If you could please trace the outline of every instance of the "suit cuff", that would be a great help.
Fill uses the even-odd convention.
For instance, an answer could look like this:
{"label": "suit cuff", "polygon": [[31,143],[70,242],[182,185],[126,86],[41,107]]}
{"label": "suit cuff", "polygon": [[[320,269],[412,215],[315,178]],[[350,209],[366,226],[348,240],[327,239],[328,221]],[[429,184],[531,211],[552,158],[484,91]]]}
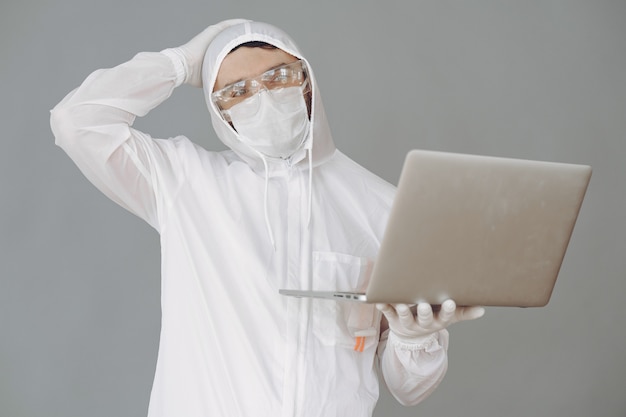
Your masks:
{"label": "suit cuff", "polygon": [[186,61],[182,52],[179,48],[169,48],[161,51],[161,53],[169,57],[174,67],[176,75],[175,82],[175,87],[180,86],[185,80],[187,72]]}

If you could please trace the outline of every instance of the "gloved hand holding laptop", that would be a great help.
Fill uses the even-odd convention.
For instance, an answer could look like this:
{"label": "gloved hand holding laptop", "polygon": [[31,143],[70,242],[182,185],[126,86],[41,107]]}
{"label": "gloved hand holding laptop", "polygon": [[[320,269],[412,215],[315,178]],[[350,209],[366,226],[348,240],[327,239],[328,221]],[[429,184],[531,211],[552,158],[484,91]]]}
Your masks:
{"label": "gloved hand holding laptop", "polygon": [[439,311],[434,312],[432,306],[427,303],[421,303],[417,305],[416,315],[408,304],[377,304],[376,307],[382,312],[388,323],[389,328],[396,338],[406,343],[421,345],[426,345],[434,336],[439,331],[446,328],[450,325],[457,322],[476,319],[482,317],[485,312],[484,307],[457,307],[453,300],[449,299],[443,302]]}

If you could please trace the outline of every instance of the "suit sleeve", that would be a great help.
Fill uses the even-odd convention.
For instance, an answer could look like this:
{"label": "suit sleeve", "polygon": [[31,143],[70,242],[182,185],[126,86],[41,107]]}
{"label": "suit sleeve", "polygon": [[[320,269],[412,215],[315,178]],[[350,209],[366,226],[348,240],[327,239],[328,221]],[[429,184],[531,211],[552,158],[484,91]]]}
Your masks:
{"label": "suit sleeve", "polygon": [[158,208],[167,198],[162,194],[173,184],[159,184],[168,178],[171,183],[177,167],[173,141],[153,139],[148,135],[132,128],[135,118],[146,114],[169,97],[184,77],[184,67],[174,57],[161,53],[144,52],[137,55],[129,61],[113,68],[94,71],[77,89],[71,92],[51,110],[51,127],[57,144],[67,153],[90,182],[115,202],[145,220],[158,230]]}

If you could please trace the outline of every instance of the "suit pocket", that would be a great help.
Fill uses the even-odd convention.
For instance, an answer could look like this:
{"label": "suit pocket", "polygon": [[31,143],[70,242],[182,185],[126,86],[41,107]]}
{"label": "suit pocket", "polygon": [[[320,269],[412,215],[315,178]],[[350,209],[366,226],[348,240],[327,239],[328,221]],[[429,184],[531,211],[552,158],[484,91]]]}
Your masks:
{"label": "suit pocket", "polygon": [[[380,314],[374,305],[357,302],[313,299],[313,331],[318,340],[324,345],[333,346],[340,346],[357,350],[364,350],[377,344],[380,318]],[[372,262],[367,258],[332,252],[313,252],[313,289],[324,291],[336,291],[365,292],[369,278]]]}

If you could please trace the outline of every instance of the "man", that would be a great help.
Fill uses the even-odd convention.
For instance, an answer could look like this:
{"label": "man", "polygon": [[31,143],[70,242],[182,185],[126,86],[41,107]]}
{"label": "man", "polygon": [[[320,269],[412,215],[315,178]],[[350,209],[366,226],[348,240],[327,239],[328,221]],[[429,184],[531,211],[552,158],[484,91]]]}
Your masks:
{"label": "man", "polygon": [[[158,360],[148,416],[371,416],[380,391],[375,363],[379,355],[382,374],[391,392],[403,404],[416,404],[439,384],[447,367],[448,324],[482,315],[481,308],[456,308],[453,301],[447,301],[436,315],[428,304],[419,304],[416,317],[407,306],[375,306],[280,297],[278,288],[363,290],[367,284],[368,266],[376,256],[395,188],[362,168],[335,149],[311,67],[287,35],[269,24],[233,19],[208,28],[185,45],[155,53],[142,53],[116,68],[96,71],[52,110],[51,125],[57,141],[90,180],[110,198],[148,222],[160,233],[162,250],[162,325]],[[136,116],[143,116],[163,101],[183,82],[203,88],[213,125],[218,137],[232,150],[225,152],[208,152],[181,136],[167,140],[155,139],[130,127]]]}

